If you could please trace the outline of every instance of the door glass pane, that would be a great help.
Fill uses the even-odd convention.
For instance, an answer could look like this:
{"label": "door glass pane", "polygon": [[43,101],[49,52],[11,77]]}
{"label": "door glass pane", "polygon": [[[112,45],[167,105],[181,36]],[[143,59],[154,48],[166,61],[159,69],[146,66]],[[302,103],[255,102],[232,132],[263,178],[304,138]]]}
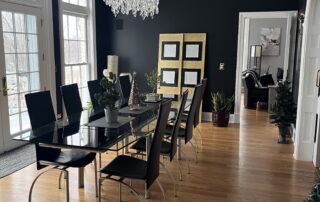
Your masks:
{"label": "door glass pane", "polygon": [[33,15],[29,15],[20,13],[8,12],[1,12],[1,21],[4,28],[3,32],[5,64],[8,92],[8,106],[10,129],[10,134],[13,135],[17,134],[22,131],[30,129],[30,123],[25,100],[25,94],[41,90],[40,89],[40,81],[38,44],[37,21],[37,17]]}

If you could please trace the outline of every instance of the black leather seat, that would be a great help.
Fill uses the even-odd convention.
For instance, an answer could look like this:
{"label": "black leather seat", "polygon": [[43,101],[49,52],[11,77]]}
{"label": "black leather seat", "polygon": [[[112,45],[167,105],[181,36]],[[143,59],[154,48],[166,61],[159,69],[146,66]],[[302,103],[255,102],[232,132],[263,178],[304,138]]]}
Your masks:
{"label": "black leather seat", "polygon": [[[82,151],[64,150],[59,149],[40,146],[39,144],[35,144],[36,154],[37,169],[39,170],[44,168],[48,166],[56,166],[51,169],[58,170],[65,173],[65,176],[69,176],[68,175],[67,167],[81,168],[84,167],[93,161],[95,161],[96,154],[94,153]],[[25,95],[31,126],[33,130],[40,129],[40,128],[53,122],[56,120],[51,99],[50,91],[44,91],[40,92],[28,94]],[[34,185],[39,176],[44,173],[40,173],[35,179],[30,189],[29,197],[29,201],[31,201],[32,191]],[[69,201],[69,192],[68,183],[69,179],[70,178],[66,177],[67,185],[66,191],[67,195],[67,201]],[[96,171],[95,173],[95,179],[96,177]],[[50,169],[46,171],[45,172],[49,171]],[[95,164],[96,167],[96,161]],[[61,174],[60,177],[61,180]],[[97,194],[97,188],[96,191]]]}
{"label": "black leather seat", "polygon": [[268,103],[268,99],[269,89],[266,87],[262,87],[260,83],[258,82],[256,77],[253,74],[249,73],[245,73],[242,78],[243,83],[244,87],[244,106],[247,108],[255,108],[258,101]]}
{"label": "black leather seat", "polygon": [[124,185],[130,189],[142,202],[143,198],[129,185],[122,181],[126,178],[133,179],[144,180],[146,184],[146,188],[149,189],[155,180],[158,184],[165,198],[164,190],[160,183],[158,179],[159,173],[160,153],[161,143],[166,125],[170,110],[171,105],[171,101],[167,101],[161,104],[158,116],[158,120],[156,126],[152,142],[151,144],[150,153],[147,161],[142,160],[129,156],[122,155],[118,156],[107,165],[99,170],[100,172],[107,175],[106,177],[100,177],[99,184],[99,188],[100,192],[99,197],[99,201],[101,201],[101,186],[104,180],[106,179],[119,182],[121,186]]}
{"label": "black leather seat", "polygon": [[[146,150],[146,140],[145,138],[141,138],[130,148],[141,152],[147,151]],[[171,148],[171,143],[167,141],[163,140],[161,146],[160,153],[163,154],[167,155],[170,154]]]}
{"label": "black leather seat", "polygon": [[103,108],[98,104],[98,102],[95,97],[95,94],[103,92],[103,88],[100,85],[100,81],[98,80],[87,81],[89,93],[92,105],[94,109],[99,109]]}
{"label": "black leather seat", "polygon": [[63,100],[64,104],[67,114],[67,116],[69,116],[73,114],[77,114],[82,112],[83,110],[82,104],[78,88],[78,86],[75,82],[75,84],[65,85],[60,87]]}

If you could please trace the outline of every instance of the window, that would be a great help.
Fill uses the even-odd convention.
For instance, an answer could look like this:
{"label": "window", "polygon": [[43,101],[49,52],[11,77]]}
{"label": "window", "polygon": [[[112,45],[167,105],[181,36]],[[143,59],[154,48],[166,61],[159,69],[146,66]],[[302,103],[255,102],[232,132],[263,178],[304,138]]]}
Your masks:
{"label": "window", "polygon": [[62,8],[63,42],[64,68],[63,66],[64,74],[64,84],[66,85],[74,83],[78,84],[80,94],[83,105],[85,107],[90,100],[87,84],[87,81],[93,79],[93,59],[90,55],[90,49],[93,45],[92,41],[89,37],[93,35],[93,32],[90,28],[90,16],[92,13],[89,8],[83,8],[88,7],[88,3],[93,1],[83,0],[62,0]]}

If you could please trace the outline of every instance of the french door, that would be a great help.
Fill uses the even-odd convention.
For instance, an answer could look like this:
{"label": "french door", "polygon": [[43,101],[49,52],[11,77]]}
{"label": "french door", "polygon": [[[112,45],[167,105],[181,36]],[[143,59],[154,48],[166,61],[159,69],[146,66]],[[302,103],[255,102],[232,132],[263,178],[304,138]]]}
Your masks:
{"label": "french door", "polygon": [[12,137],[20,135],[26,131],[30,130],[30,122],[25,101],[25,94],[41,90],[41,66],[42,61],[41,35],[41,10],[37,8],[15,4],[0,2],[0,76],[1,80],[0,87],[0,115],[1,119],[0,126],[0,153],[14,148],[19,146],[19,142],[13,141]]}

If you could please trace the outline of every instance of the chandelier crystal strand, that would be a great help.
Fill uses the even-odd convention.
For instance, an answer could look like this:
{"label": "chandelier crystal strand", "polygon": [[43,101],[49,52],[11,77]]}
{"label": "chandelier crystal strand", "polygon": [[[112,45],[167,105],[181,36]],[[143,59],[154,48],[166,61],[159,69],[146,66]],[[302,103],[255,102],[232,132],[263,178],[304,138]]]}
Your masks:
{"label": "chandelier crystal strand", "polygon": [[115,16],[116,16],[120,13],[127,15],[132,14],[135,18],[138,14],[139,15],[144,19],[148,17],[154,18],[154,14],[155,15],[159,13],[159,0],[103,0],[106,4],[107,5],[111,7],[111,9]]}

